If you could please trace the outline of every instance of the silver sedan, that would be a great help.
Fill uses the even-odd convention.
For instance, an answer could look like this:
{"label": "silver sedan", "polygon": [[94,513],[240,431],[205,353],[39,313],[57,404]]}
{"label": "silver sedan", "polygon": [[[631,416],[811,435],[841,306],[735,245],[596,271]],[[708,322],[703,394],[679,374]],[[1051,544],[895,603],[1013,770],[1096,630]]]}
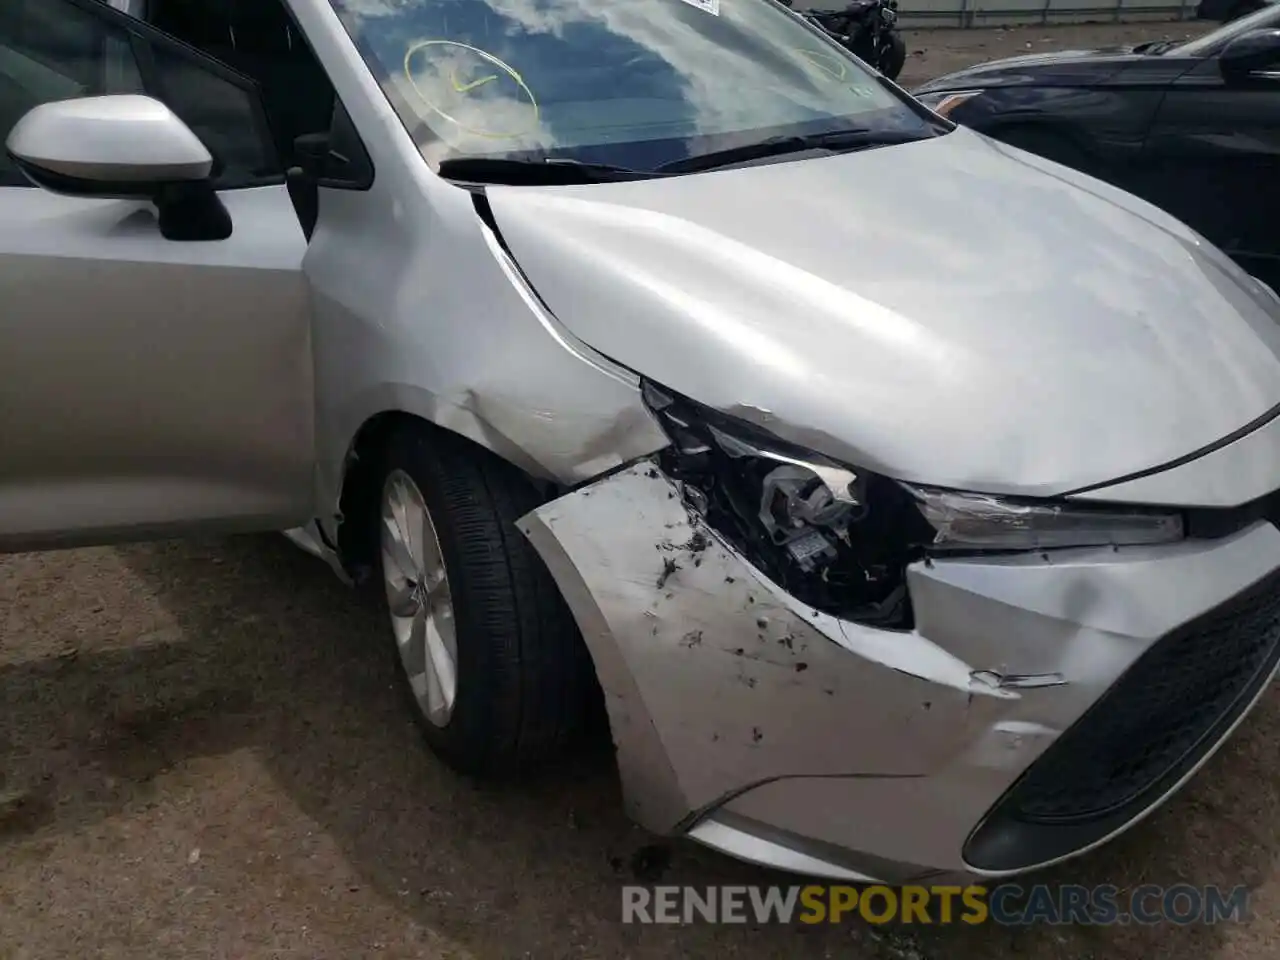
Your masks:
{"label": "silver sedan", "polygon": [[773,0],[115,0],[27,0],[0,24],[0,347],[0,549],[37,549],[206,531],[283,530],[351,583],[378,583],[411,705],[434,752],[461,772],[486,777],[533,769],[570,745],[603,704],[630,813],[644,826],[768,865],[826,877],[898,882],[949,875],[1001,876],[1048,865],[1099,845],[1138,821],[1186,782],[1255,704],[1280,660],[1280,300],[1185,226],[1121,191],[958,127],[932,113]]}

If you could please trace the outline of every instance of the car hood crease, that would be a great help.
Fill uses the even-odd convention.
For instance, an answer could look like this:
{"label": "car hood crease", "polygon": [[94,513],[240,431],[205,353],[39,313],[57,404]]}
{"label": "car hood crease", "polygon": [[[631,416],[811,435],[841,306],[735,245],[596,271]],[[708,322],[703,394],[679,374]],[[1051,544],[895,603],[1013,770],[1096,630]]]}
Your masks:
{"label": "car hood crease", "polygon": [[1274,302],[1224,256],[1183,225],[1127,193],[963,129],[909,145],[660,180],[564,187],[492,187],[488,192],[499,229],[531,283],[569,331],[600,352],[671,389],[841,460],[908,480],[998,493],[1057,494],[1156,467],[1214,443],[1280,405],[1280,334]]}

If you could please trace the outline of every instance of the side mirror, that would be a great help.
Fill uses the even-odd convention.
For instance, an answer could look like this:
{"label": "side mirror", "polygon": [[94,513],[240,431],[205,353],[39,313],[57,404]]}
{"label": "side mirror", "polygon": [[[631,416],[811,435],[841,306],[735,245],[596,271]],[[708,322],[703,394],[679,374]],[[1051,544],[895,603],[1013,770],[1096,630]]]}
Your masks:
{"label": "side mirror", "polygon": [[214,191],[210,177],[214,159],[199,138],[160,101],[140,95],[113,95],[48,102],[29,110],[12,129],[6,142],[7,150],[23,173],[36,185],[55,193],[86,197],[150,200],[157,205],[161,234],[171,240],[217,240],[231,236],[231,218]]}
{"label": "side mirror", "polygon": [[1272,71],[1280,71],[1280,28],[1262,28],[1247,32],[1229,42],[1219,55],[1219,67],[1224,77],[1230,80],[1244,79],[1253,74]]}

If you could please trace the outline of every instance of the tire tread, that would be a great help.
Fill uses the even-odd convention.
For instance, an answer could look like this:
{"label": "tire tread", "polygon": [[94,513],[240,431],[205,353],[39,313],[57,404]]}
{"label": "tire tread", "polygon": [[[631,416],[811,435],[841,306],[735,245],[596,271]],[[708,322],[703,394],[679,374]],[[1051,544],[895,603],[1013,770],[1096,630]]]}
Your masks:
{"label": "tire tread", "polygon": [[[470,774],[496,776],[525,772],[542,765],[564,751],[582,729],[591,665],[571,614],[539,556],[514,526],[518,519],[541,502],[537,490],[525,475],[492,453],[442,429],[413,425],[396,432],[389,446],[388,470],[397,466],[418,481],[444,550],[454,605],[459,652],[458,728],[453,721],[443,730],[422,722],[431,745],[454,767]],[[471,646],[464,662],[463,643]]]}

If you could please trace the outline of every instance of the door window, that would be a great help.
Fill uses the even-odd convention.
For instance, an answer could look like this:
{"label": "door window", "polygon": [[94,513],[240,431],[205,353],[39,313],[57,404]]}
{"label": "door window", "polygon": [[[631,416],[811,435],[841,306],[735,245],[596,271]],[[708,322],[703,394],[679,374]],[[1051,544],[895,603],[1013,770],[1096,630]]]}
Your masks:
{"label": "door window", "polygon": [[[215,183],[223,189],[278,182],[284,173],[252,81],[96,0],[0,0],[0,138],[6,138],[13,125],[30,109],[45,102],[76,97],[143,92],[166,103],[201,139],[213,155]],[[0,185],[27,185],[8,155],[0,157]]]}
{"label": "door window", "polygon": [[252,79],[259,90],[278,151],[288,167],[299,163],[293,153],[298,136],[323,134],[330,129],[335,102],[335,89],[281,0],[152,0],[147,9],[147,20],[152,25]]}

